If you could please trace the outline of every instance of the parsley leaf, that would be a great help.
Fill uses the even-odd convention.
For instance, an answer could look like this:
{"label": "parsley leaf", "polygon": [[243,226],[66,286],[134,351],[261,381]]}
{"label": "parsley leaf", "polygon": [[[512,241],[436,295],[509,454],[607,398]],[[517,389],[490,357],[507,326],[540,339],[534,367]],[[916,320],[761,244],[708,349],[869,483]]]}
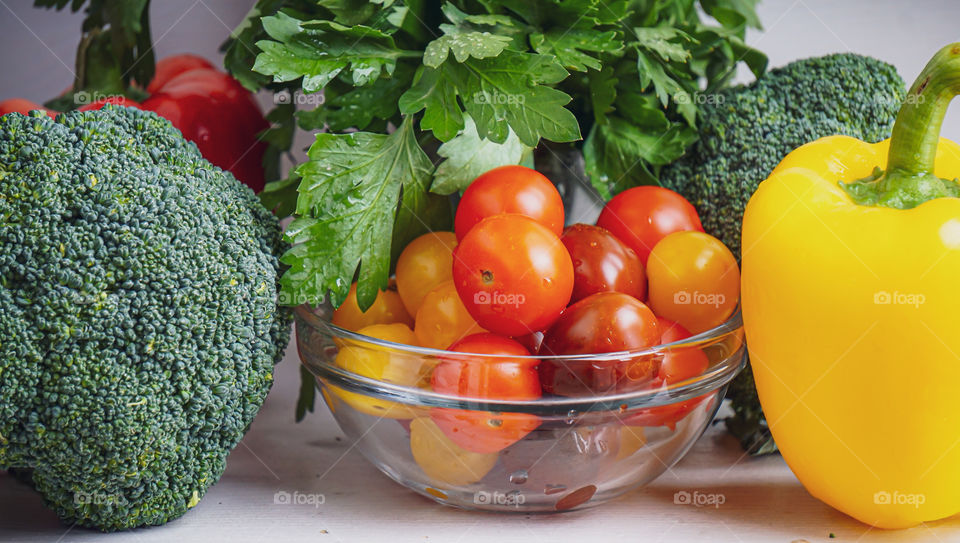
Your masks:
{"label": "parsley leaf", "polygon": [[421,129],[432,130],[440,141],[450,140],[463,126],[462,111],[456,97],[460,97],[465,111],[474,119],[479,136],[500,144],[506,140],[509,128],[513,130],[524,144],[534,146],[543,138],[557,142],[566,142],[580,139],[579,125],[573,114],[563,106],[570,101],[570,95],[546,85],[554,84],[566,78],[569,73],[551,56],[504,50],[498,57],[479,59],[469,58],[461,63],[447,61],[437,68],[425,67],[420,79],[400,100],[400,111],[405,114],[412,114],[426,108]]}
{"label": "parsley leaf", "polygon": [[602,63],[598,57],[587,53],[617,53],[623,49],[623,43],[618,39],[615,31],[600,32],[593,30],[566,30],[556,29],[545,33],[532,34],[529,39],[532,46],[538,53],[555,55],[562,65],[569,70],[584,72],[588,69],[598,70],[602,68]]}
{"label": "parsley leaf", "polygon": [[463,62],[472,57],[479,59],[498,56],[512,40],[508,37],[492,34],[488,32],[469,31],[449,33],[434,40],[427,45],[423,57],[423,65],[435,68],[441,65],[448,58],[448,53],[452,53],[457,62]]}
{"label": "parsley leaf", "polygon": [[[390,269],[391,242],[401,191],[424,194],[433,173],[433,165],[416,140],[412,122],[408,117],[395,132],[389,135],[360,132],[348,134],[319,133],[308,152],[309,161],[298,167],[297,172],[301,177],[296,213],[298,217],[287,228],[286,237],[293,245],[281,260],[291,268],[282,277],[281,282],[287,303],[320,303],[329,295],[334,306],[338,306],[346,297],[353,278],[359,267],[358,303],[362,309],[373,304],[379,289],[386,288]],[[409,208],[411,195],[404,202]],[[414,214],[420,206],[414,205]]]}
{"label": "parsley leaf", "polygon": [[464,126],[464,120],[462,111],[457,101],[457,90],[453,81],[448,78],[446,72],[441,69],[422,67],[419,72],[414,85],[401,96],[398,103],[401,113],[410,114],[425,110],[420,123],[421,130],[432,131],[435,137],[442,141],[447,141],[454,137]]}
{"label": "parsley leaf", "polygon": [[525,155],[532,153],[532,148],[521,143],[512,130],[502,144],[479,138],[473,121],[468,115],[465,119],[465,127],[458,135],[440,146],[436,154],[446,159],[437,167],[430,190],[435,193],[446,195],[464,190],[476,177],[491,169],[501,166],[521,163]]}
{"label": "parsley leaf", "polygon": [[[662,117],[660,123],[664,131],[646,129],[619,117],[608,117],[606,123],[594,125],[584,145],[584,157],[586,170],[593,185],[605,199],[629,187],[640,185],[656,184],[656,178],[647,165],[660,166],[675,161],[696,138],[695,130],[687,126],[672,124],[659,112]],[[651,115],[651,124],[659,121]]]}
{"label": "parsley leaf", "polygon": [[304,92],[311,93],[321,89],[349,66],[353,85],[361,86],[376,80],[382,73],[391,74],[394,70],[397,60],[406,54],[397,48],[392,38],[379,30],[361,25],[347,27],[331,21],[302,21],[284,13],[280,12],[273,16],[263,18],[264,30],[276,41],[262,40],[256,43],[263,52],[257,56],[253,69],[260,73],[272,76],[274,82],[287,82],[303,77],[302,86]]}

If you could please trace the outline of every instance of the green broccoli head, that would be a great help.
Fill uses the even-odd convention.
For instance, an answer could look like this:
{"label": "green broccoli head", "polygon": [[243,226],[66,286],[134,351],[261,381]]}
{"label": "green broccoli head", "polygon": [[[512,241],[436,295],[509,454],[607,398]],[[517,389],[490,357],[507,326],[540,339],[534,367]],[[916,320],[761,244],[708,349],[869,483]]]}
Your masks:
{"label": "green broccoli head", "polygon": [[740,255],[740,228],[746,203],[757,187],[789,152],[804,144],[826,136],[841,134],[872,142],[889,137],[900,105],[906,94],[905,84],[893,66],[869,57],[845,53],[797,61],[769,72],[750,85],[728,88],[703,107],[699,130],[700,138],[681,159],[661,170],[660,180],[663,185],[684,195],[699,211],[705,230],[721,239],[736,255]]}
{"label": "green broccoli head", "polygon": [[107,105],[102,111],[67,113],[54,121],[41,114],[0,116],[0,468],[30,469],[33,484],[63,521],[108,531],[160,524],[185,514],[223,474],[227,455],[243,436],[271,388],[273,368],[289,341],[289,314],[277,305],[281,233],[278,222],[234,176],[211,165],[169,122],[149,112]]}

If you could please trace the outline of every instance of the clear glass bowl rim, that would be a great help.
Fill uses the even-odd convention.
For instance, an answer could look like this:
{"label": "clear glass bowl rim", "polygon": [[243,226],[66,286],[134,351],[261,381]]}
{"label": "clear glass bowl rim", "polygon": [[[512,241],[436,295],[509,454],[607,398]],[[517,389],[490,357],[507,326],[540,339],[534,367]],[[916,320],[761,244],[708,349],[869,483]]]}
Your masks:
{"label": "clear glass bowl rim", "polygon": [[[439,393],[430,390],[405,386],[360,375],[321,361],[301,360],[305,367],[314,375],[346,390],[379,399],[421,407],[435,407],[484,411],[528,413],[547,415],[567,414],[571,412],[622,411],[628,409],[663,406],[683,402],[714,391],[726,385],[746,364],[746,349],[742,338],[740,347],[721,361],[713,364],[703,373],[691,379],[657,388],[585,397],[549,397],[533,400],[502,400],[483,398],[475,398]],[[472,357],[547,360],[586,363],[618,360],[660,354],[674,350],[706,345],[742,329],[743,323],[739,306],[725,322],[716,327],[682,340],[645,349],[580,355],[555,355],[522,357],[448,351],[396,343],[353,332],[336,326],[317,313],[317,309],[304,305],[294,307],[296,320],[327,336],[380,347],[407,354],[438,358],[467,358]]]}

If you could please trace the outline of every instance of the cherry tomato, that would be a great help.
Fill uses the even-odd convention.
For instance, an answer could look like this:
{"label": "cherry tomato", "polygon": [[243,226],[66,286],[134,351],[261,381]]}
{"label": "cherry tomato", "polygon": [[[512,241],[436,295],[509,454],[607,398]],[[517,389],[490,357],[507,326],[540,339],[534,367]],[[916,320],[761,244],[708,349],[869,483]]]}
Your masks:
{"label": "cherry tomato", "polygon": [[[511,357],[530,357],[529,351],[516,341],[493,334],[485,333],[469,336],[451,346],[449,350],[468,353],[500,355],[494,358],[472,357],[451,357],[440,362],[433,371],[432,386],[436,392],[458,395],[467,398],[513,400],[532,400],[540,398],[541,392],[536,359]],[[535,415],[524,413],[501,413],[436,408],[431,411],[431,418],[450,439],[466,450],[478,453],[495,453],[520,440],[539,426],[540,420]]]}
{"label": "cherry tomato", "polygon": [[476,453],[464,449],[445,435],[430,418],[415,418],[410,424],[410,445],[413,458],[428,477],[434,481],[443,485],[460,486],[478,482],[493,468],[500,456],[496,453]]}
{"label": "cherry tomato", "polygon": [[[422,356],[346,340],[335,360],[336,365],[350,372],[367,377],[406,386],[426,386],[428,373]],[[394,418],[413,418],[419,411],[414,407],[372,397],[330,386],[334,393],[353,408],[366,414]],[[408,345],[416,345],[416,336],[404,323],[377,324],[359,329],[361,334],[380,339]]]}
{"label": "cherry tomato", "polygon": [[635,251],[645,266],[652,249],[661,239],[671,233],[681,231],[703,231],[700,219],[694,207],[680,195],[666,188],[655,186],[640,186],[621,192],[608,202],[598,218],[597,225],[607,229]]}
{"label": "cherry tomato", "polygon": [[110,104],[128,107],[140,108],[141,104],[138,102],[120,95],[115,96],[111,96],[94,101],[76,109],[79,111],[89,111],[102,109],[105,105]]}
{"label": "cherry tomato", "polygon": [[358,304],[356,290],[358,286],[354,282],[346,298],[339,308],[333,314],[332,323],[337,326],[355,332],[363,328],[376,324],[387,324],[400,323],[410,326],[414,326],[414,320],[407,312],[398,293],[392,288],[379,292],[374,302],[365,312],[361,311]]}
{"label": "cherry tomato", "polygon": [[466,336],[486,331],[473,320],[460,298],[451,279],[440,284],[426,295],[416,315],[415,333],[421,346],[437,349],[445,349]]}
{"label": "cherry tomato", "polygon": [[573,266],[570,256],[557,236],[547,228],[526,216],[514,214],[503,214],[484,219],[471,230],[454,252],[453,275],[457,291],[471,315],[485,329],[507,336],[518,336],[545,329],[555,321],[569,301],[573,288]]}
{"label": "cherry tomato", "polygon": [[153,77],[146,89],[150,95],[158,91],[172,79],[182,73],[197,69],[201,69],[216,70],[216,67],[210,62],[204,58],[190,54],[180,54],[167,57],[158,61],[155,66],[155,72]]}
{"label": "cherry tomato", "polygon": [[625,426],[621,426],[620,435],[619,446],[615,460],[620,460],[628,458],[641,449],[647,444],[647,441],[643,427],[639,426]]}
{"label": "cherry tomato", "polygon": [[[648,427],[665,426],[674,431],[678,422],[682,420],[710,397],[712,393],[708,393],[686,401],[662,406],[639,410],[622,418],[621,422],[628,427],[641,426]],[[659,385],[653,388],[665,388],[666,384],[658,380]]]}
{"label": "cherry tomato", "polygon": [[643,301],[646,295],[646,277],[643,265],[636,253],[608,231],[598,226],[582,224],[575,224],[565,229],[561,239],[571,256],[574,267],[574,286],[571,302],[575,302],[597,292],[615,291],[624,293]]}
{"label": "cherry tomato", "polygon": [[651,307],[657,315],[676,322],[695,334],[711,329],[723,323],[734,311],[739,299],[740,277],[736,259],[726,246],[716,238],[701,232],[677,232],[666,237],[653,248],[647,268],[649,287],[649,300]]}
{"label": "cherry tomato", "polygon": [[452,255],[457,243],[455,235],[451,232],[437,232],[425,234],[415,239],[406,246],[399,257],[396,269],[397,290],[408,312],[412,315],[416,314],[426,295],[440,284],[452,279]]}
{"label": "cherry tomato", "polygon": [[[570,306],[553,326],[547,331],[539,352],[542,355],[570,355],[644,349],[658,344],[660,337],[656,317],[645,304],[626,294],[614,292],[595,293]],[[541,383],[545,392],[565,396],[581,396],[633,389],[641,385],[648,385],[658,370],[659,362],[654,355],[608,361],[543,360],[540,366]]]}
{"label": "cherry tomato", "polygon": [[[699,347],[689,347],[665,352],[660,366],[659,377],[667,383],[673,383],[685,381],[693,378],[703,373],[709,365],[709,361],[706,355]],[[661,332],[660,344],[674,343],[689,338],[692,334],[679,324],[660,317],[658,321],[658,327]]]}
{"label": "cherry tomato", "polygon": [[43,110],[50,118],[55,118],[57,112],[49,109],[32,101],[21,98],[13,98],[0,101],[0,116],[13,112],[21,113],[25,115],[34,110]]}
{"label": "cherry tomato", "polygon": [[[658,375],[651,387],[655,389],[664,388],[668,385],[694,378],[707,370],[709,361],[705,353],[698,347],[690,347],[664,352]],[[678,403],[640,410],[624,419],[626,423],[633,425],[673,427],[691,412],[709,395],[706,395]],[[691,337],[691,333],[678,324],[663,318],[658,318],[658,325],[661,332],[660,344],[665,344],[679,341]]]}
{"label": "cherry tomato", "polygon": [[510,213],[525,215],[540,223],[557,235],[561,234],[564,223],[564,213],[562,199],[554,185],[544,176],[535,170],[521,166],[511,165],[493,169],[477,177],[465,190],[457,209],[455,220],[455,231],[458,240],[463,240],[469,230],[485,218],[499,214]]}

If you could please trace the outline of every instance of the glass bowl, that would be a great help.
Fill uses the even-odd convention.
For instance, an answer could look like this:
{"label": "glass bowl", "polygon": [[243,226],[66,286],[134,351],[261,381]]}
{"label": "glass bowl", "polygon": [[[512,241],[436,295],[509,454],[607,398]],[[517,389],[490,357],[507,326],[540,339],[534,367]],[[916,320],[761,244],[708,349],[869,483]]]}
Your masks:
{"label": "glass bowl", "polygon": [[[571,396],[546,395],[537,400],[509,401],[450,395],[429,390],[429,375],[437,364],[493,363],[499,357],[437,350],[394,343],[347,331],[329,323],[330,309],[301,306],[295,312],[297,343],[302,362],[316,378],[322,395],[345,435],[368,460],[393,480],[440,503],[473,510],[526,513],[567,511],[595,506],[650,482],[676,463],[702,434],[719,407],[728,383],[746,363],[740,311],[720,326],[691,338],[645,350],[589,355],[529,357],[540,365],[550,364],[578,377],[596,375],[586,388],[603,392]],[[708,361],[706,370],[684,381],[666,385],[648,376],[650,366],[658,367],[665,357],[688,354],[701,351]],[[344,357],[405,370],[385,372],[380,380],[345,370]],[[495,443],[491,452],[489,440],[470,438],[487,435],[492,428],[523,438],[508,445]]]}

